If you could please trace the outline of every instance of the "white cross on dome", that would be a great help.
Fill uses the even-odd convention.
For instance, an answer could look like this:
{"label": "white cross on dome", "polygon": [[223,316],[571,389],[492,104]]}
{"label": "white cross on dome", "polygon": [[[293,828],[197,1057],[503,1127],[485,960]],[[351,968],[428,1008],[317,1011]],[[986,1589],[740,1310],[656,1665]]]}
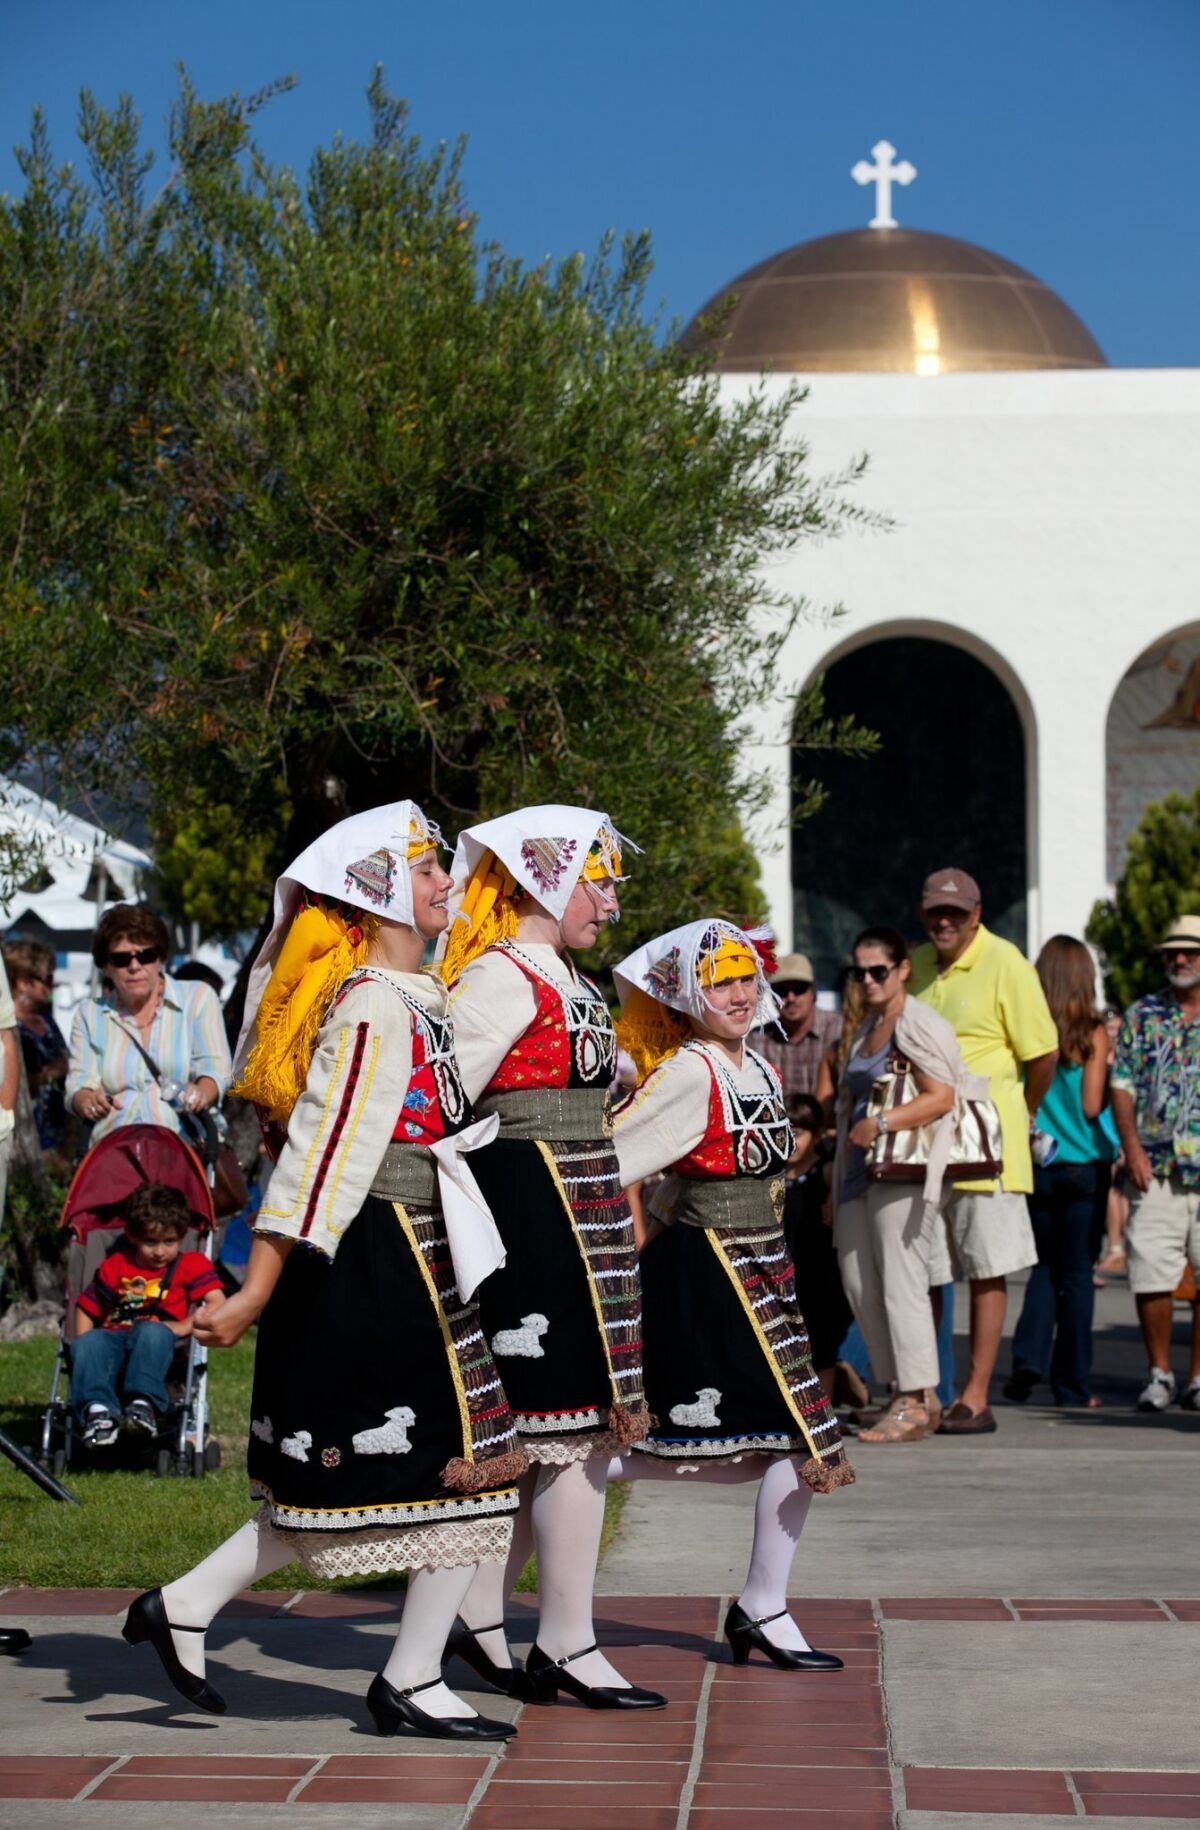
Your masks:
{"label": "white cross on dome", "polygon": [[861,186],[874,182],[876,190],[875,213],[870,223],[871,228],[893,228],[899,226],[891,212],[893,182],[907,187],[918,175],[916,168],[907,160],[894,164],[896,149],[888,140],[881,140],[872,147],[873,164],[861,159],[852,167],[851,175]]}

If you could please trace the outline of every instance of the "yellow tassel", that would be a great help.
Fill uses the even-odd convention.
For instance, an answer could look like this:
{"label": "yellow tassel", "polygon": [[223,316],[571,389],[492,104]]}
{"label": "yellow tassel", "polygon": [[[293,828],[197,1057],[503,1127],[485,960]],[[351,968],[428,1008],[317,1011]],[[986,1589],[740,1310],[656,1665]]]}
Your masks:
{"label": "yellow tassel", "polygon": [[446,949],[440,968],[443,980],[449,986],[455,983],[469,963],[499,940],[515,938],[518,924],[515,879],[492,852],[481,858],[465,888],[460,910],[449,930]]}
{"label": "yellow tassel", "polygon": [[259,1105],[268,1118],[286,1123],[303,1089],[323,1018],[340,985],[366,958],[369,940],[364,924],[347,921],[341,914],[319,907],[308,907],[297,915],[284,941],[257,1014],[255,1043],[241,1079],[230,1091]]}
{"label": "yellow tassel", "polygon": [[644,1080],[655,1068],[676,1051],[692,1032],[687,1018],[639,989],[634,989],[629,995],[616,1026],[617,1044],[631,1056],[638,1071],[639,1081]]}

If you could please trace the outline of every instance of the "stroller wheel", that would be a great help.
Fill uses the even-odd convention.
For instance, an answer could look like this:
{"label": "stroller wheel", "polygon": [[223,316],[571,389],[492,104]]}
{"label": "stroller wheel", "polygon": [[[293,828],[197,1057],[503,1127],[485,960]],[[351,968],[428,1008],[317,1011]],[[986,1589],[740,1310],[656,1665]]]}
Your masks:
{"label": "stroller wheel", "polygon": [[215,1439],[210,1437],[206,1443],[204,1455],[206,1469],[210,1471],[217,1471],[221,1465],[221,1454],[220,1445]]}
{"label": "stroller wheel", "polygon": [[67,1462],[67,1454],[65,1448],[60,1447],[54,1451],[51,1463],[51,1472],[56,1479],[61,1477],[66,1468]]}
{"label": "stroller wheel", "polygon": [[155,1473],[158,1478],[168,1477],[171,1471],[173,1457],[170,1449],[164,1447],[157,1451],[155,1459]]}

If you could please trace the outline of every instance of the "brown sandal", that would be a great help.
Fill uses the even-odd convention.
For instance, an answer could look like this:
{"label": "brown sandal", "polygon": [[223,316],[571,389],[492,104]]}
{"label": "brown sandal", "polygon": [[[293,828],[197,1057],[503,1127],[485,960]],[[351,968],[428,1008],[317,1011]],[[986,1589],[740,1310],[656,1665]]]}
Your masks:
{"label": "brown sandal", "polygon": [[909,1401],[897,1403],[882,1417],[877,1425],[859,1432],[858,1441],[888,1443],[920,1440],[930,1432],[930,1415],[926,1404]]}

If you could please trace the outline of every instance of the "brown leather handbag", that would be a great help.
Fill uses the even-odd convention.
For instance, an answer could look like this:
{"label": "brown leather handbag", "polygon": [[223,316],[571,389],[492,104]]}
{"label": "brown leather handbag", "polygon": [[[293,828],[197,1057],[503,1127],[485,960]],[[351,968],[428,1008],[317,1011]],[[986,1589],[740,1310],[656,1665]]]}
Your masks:
{"label": "brown leather handbag", "polygon": [[[954,1136],[944,1174],[947,1182],[999,1179],[1003,1170],[1003,1141],[999,1114],[992,1100],[967,1098],[957,1102]],[[923,1126],[879,1133],[867,1151],[867,1171],[872,1180],[924,1182],[939,1120]],[[916,1100],[920,1091],[910,1061],[897,1053],[889,1058],[884,1072],[874,1083],[868,1107],[869,1118]]]}

